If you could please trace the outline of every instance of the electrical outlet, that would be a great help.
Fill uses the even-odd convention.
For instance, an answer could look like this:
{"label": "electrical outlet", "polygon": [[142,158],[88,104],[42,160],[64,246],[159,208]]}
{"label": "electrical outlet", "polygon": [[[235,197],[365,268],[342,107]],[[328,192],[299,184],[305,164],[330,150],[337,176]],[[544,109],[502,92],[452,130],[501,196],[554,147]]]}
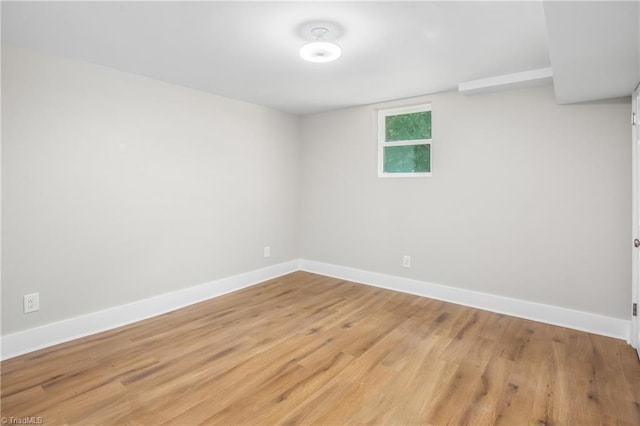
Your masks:
{"label": "electrical outlet", "polygon": [[28,313],[37,311],[40,309],[39,300],[39,293],[34,293],[32,294],[24,295],[24,313]]}
{"label": "electrical outlet", "polygon": [[403,255],[402,266],[405,268],[411,268],[411,256],[409,256],[405,255],[404,257]]}
{"label": "electrical outlet", "polygon": [[265,246],[263,251],[264,255],[264,258],[269,258],[270,256],[270,246]]}

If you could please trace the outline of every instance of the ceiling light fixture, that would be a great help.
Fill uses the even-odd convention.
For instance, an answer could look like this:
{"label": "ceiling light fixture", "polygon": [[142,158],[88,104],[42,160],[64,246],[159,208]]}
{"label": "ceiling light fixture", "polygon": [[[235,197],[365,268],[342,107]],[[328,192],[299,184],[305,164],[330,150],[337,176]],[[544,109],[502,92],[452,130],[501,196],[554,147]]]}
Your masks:
{"label": "ceiling light fixture", "polygon": [[324,37],[330,31],[326,28],[322,27],[312,28],[311,32],[312,36],[316,38],[316,40],[301,47],[299,53],[302,58],[308,61],[318,63],[330,62],[338,59],[341,55],[341,48],[336,44],[325,40]]}

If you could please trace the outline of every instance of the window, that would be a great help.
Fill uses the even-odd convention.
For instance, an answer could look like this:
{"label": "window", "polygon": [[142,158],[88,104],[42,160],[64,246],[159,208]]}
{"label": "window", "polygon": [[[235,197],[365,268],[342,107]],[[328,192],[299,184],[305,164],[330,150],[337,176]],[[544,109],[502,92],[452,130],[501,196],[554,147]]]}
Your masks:
{"label": "window", "polygon": [[378,111],[378,177],[416,177],[431,176],[431,137],[432,129],[431,104],[423,104],[414,106],[382,110]]}

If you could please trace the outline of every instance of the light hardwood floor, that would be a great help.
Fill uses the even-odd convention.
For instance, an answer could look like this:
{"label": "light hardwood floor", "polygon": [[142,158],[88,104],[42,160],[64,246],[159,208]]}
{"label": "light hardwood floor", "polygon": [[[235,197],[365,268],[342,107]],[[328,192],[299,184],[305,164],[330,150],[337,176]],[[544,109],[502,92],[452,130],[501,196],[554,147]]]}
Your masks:
{"label": "light hardwood floor", "polygon": [[618,340],[302,272],[298,272],[259,285],[128,326],[1,362],[2,417],[42,416],[46,424],[274,424],[470,424],[541,425],[640,424],[640,363],[633,349]]}

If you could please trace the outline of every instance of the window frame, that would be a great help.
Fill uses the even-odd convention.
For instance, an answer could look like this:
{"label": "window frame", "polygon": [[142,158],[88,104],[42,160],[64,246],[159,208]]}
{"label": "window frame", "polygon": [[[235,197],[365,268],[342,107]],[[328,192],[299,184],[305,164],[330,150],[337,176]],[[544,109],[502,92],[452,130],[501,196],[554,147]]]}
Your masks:
{"label": "window frame", "polygon": [[[422,104],[391,108],[379,109],[377,114],[378,118],[377,127],[378,161],[378,177],[382,178],[391,177],[431,177],[433,170],[433,163],[431,155],[431,150],[433,135],[432,133],[430,139],[422,139],[386,142],[386,117],[391,116],[423,112],[432,111],[431,103],[422,103]],[[430,145],[429,168],[430,172],[408,172],[392,173],[384,172],[384,148],[398,146],[411,146],[414,145]],[[433,122],[433,112],[431,116]]]}

